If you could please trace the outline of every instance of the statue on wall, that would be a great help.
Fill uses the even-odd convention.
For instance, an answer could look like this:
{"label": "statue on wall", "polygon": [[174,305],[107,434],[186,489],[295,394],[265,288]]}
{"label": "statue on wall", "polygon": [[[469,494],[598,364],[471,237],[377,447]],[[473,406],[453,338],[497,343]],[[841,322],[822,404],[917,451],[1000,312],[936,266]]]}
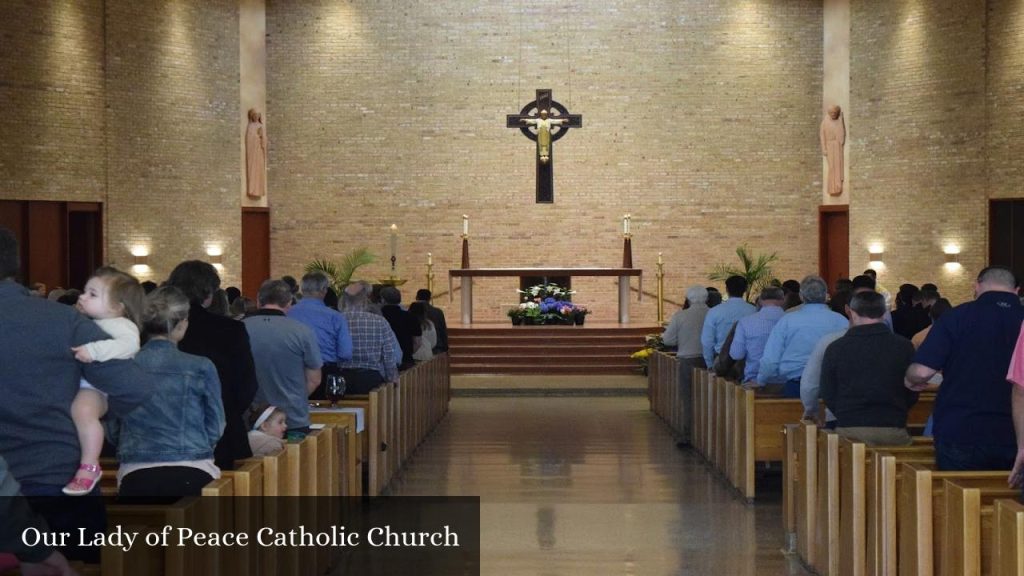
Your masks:
{"label": "statue on wall", "polygon": [[843,193],[844,171],[844,148],[846,136],[845,124],[841,109],[837,104],[829,107],[826,115],[821,124],[820,135],[822,153],[827,161],[828,170],[827,191],[830,196],[839,196]]}
{"label": "statue on wall", "polygon": [[537,150],[539,159],[542,164],[546,164],[550,158],[551,136],[551,128],[554,126],[559,126],[568,122],[566,119],[559,119],[549,118],[547,109],[543,109],[539,111],[540,118],[525,118],[521,120],[524,124],[534,126],[537,131]]}
{"label": "statue on wall", "polygon": [[246,131],[245,145],[246,155],[246,192],[248,197],[254,199],[262,198],[266,192],[266,177],[267,141],[262,120],[262,115],[254,109],[249,109],[248,114],[249,122]]}

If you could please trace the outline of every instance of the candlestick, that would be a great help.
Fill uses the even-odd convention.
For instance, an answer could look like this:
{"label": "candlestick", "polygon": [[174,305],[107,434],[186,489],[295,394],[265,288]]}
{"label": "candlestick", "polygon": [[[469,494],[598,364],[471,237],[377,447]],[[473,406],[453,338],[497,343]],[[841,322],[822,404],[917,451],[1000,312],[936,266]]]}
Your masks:
{"label": "candlestick", "polygon": [[463,220],[463,234],[464,236],[468,236],[469,224],[469,219],[468,215],[463,214],[462,216]]}
{"label": "candlestick", "polygon": [[397,246],[397,225],[393,224],[390,227],[390,253],[392,261],[396,260]]}

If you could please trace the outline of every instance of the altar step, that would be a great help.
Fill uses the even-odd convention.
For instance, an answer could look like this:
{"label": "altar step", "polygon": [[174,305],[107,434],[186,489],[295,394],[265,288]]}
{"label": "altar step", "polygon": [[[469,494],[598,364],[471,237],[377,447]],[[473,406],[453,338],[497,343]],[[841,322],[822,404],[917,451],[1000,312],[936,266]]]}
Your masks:
{"label": "altar step", "polygon": [[589,326],[514,326],[502,324],[478,325],[470,327],[449,327],[449,342],[452,374],[626,375],[637,373],[638,365],[629,355],[643,347],[646,335],[660,331],[656,326],[623,326],[612,324]]}

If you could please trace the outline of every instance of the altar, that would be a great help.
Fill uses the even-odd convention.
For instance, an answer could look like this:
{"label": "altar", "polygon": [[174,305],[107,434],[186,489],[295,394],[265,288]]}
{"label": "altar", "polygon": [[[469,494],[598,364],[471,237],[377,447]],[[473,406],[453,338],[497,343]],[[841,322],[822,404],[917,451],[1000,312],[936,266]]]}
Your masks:
{"label": "altar", "polygon": [[449,270],[449,294],[453,293],[452,287],[455,279],[460,279],[461,299],[461,324],[470,325],[473,321],[473,278],[498,277],[550,277],[601,276],[618,278],[618,319],[620,324],[629,324],[630,290],[630,277],[638,277],[638,301],[642,300],[642,270],[635,268],[463,268]]}

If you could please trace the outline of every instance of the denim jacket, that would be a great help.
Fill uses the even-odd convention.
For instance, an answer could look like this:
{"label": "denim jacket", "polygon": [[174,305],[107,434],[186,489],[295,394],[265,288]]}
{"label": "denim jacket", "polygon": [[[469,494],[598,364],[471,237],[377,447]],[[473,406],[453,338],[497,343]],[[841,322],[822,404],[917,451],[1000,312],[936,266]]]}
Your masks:
{"label": "denim jacket", "polygon": [[166,340],[152,340],[145,344],[135,358],[136,363],[146,375],[154,391],[150,398],[122,419],[117,427],[118,460],[122,463],[144,463],[212,459],[214,447],[223,433],[225,422],[219,379],[215,367],[209,359],[181,352],[174,343]]}

